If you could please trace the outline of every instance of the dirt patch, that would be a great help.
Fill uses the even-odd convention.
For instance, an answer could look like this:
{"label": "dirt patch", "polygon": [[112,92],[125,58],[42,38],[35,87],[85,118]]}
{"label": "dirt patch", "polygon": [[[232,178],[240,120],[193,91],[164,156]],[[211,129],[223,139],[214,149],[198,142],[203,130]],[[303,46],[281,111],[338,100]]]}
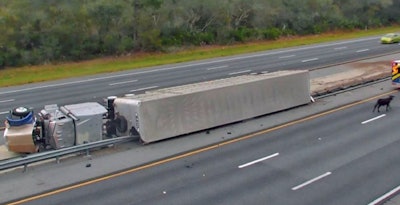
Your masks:
{"label": "dirt patch", "polygon": [[391,61],[377,61],[375,62],[358,62],[350,63],[349,66],[350,67],[357,69],[360,69],[364,71],[384,71],[391,72]]}
{"label": "dirt patch", "polygon": [[332,92],[350,87],[377,80],[385,78],[391,76],[391,70],[390,61],[378,61],[374,62],[359,62],[351,63],[347,65],[348,69],[347,71],[338,73],[333,75],[326,76],[314,79],[312,79],[310,83],[311,89],[311,95],[314,96]]}

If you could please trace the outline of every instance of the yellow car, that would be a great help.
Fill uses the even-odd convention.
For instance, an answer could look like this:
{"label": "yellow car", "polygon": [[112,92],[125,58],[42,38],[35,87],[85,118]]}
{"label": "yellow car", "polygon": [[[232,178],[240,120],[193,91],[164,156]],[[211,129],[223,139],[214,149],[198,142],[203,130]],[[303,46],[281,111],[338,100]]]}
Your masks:
{"label": "yellow car", "polygon": [[398,33],[389,33],[381,37],[381,43],[383,44],[398,43],[400,42],[400,34]]}

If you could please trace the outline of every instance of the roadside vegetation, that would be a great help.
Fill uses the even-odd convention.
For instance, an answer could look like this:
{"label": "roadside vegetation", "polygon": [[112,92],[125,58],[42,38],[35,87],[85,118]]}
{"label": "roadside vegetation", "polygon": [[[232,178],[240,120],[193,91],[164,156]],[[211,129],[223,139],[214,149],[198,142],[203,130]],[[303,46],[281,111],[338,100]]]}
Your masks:
{"label": "roadside vegetation", "polygon": [[217,57],[309,44],[377,35],[398,31],[399,15],[400,2],[389,0],[377,0],[372,2],[363,0],[307,0],[298,5],[298,0],[210,0],[198,1],[176,0],[129,0],[119,1],[97,0],[42,0],[33,2],[29,0],[2,0],[0,4],[0,67],[0,87],[102,73]]}
{"label": "roadside vegetation", "polygon": [[96,59],[77,62],[69,62],[65,63],[18,67],[12,68],[7,68],[0,70],[0,87],[52,80],[103,73],[120,71],[159,65],[205,59],[209,58],[220,57],[267,50],[281,48],[333,41],[378,35],[385,33],[399,31],[400,27],[389,27],[377,29],[356,31],[350,32],[336,32],[307,36],[286,38],[273,41],[258,41],[239,44],[226,46],[211,46],[195,47],[183,51],[171,53],[158,53],[144,52],[129,56],[111,57],[105,57]]}

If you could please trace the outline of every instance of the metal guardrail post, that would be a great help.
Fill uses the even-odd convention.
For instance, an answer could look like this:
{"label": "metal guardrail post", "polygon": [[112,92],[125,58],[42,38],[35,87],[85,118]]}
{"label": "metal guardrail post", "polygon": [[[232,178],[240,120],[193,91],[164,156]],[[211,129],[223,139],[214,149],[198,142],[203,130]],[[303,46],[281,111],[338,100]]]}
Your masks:
{"label": "metal guardrail post", "polygon": [[90,156],[89,149],[86,149],[86,156],[89,157]]}

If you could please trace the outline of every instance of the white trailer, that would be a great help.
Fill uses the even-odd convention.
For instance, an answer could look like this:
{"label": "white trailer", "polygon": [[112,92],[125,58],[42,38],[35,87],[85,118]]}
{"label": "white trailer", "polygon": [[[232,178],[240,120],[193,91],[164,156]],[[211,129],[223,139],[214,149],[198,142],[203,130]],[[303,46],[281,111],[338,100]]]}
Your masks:
{"label": "white trailer", "polygon": [[297,70],[293,71],[280,71],[271,73],[246,75],[174,87],[150,91],[143,94],[115,98],[114,103],[114,109],[115,117],[126,123],[117,129],[117,135],[138,134],[144,143],[148,143],[182,135],[223,125],[271,113],[306,104],[310,102],[310,96],[309,73],[307,70]]}

